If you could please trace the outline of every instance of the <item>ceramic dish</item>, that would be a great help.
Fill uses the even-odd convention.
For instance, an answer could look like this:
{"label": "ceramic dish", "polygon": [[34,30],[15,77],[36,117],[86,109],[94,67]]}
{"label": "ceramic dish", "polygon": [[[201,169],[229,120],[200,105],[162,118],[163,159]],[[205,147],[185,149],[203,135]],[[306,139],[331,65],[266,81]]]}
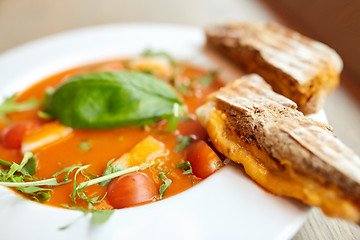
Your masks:
{"label": "ceramic dish", "polygon": [[[101,225],[90,224],[89,216],[81,218],[72,226],[66,230],[58,229],[82,216],[81,212],[45,206],[28,200],[3,187],[0,188],[0,222],[2,239],[100,239],[226,239],[289,239],[296,233],[306,219],[309,208],[295,200],[275,196],[266,192],[247,177],[241,166],[234,164],[228,165],[191,189],[165,200],[142,206],[118,210],[107,222]],[[208,68],[218,68],[224,76],[234,69],[225,67],[223,62],[215,60],[203,51],[204,37],[201,29],[177,25],[157,24],[119,24],[87,28],[56,35],[33,42],[4,53],[0,57],[0,97],[4,98],[48,76],[66,69],[88,63],[136,55],[148,48],[166,51],[173,55],[178,60],[183,60]],[[318,120],[326,121],[325,114],[322,112],[314,117]]]}

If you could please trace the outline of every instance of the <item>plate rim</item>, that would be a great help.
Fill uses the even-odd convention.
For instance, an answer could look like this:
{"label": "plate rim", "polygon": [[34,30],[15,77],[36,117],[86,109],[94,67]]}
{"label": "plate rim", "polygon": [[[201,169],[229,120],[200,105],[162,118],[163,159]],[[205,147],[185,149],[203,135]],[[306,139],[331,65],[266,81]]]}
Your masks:
{"label": "plate rim", "polygon": [[[82,34],[88,32],[95,32],[100,30],[116,28],[150,28],[160,28],[164,27],[171,28],[186,29],[190,31],[197,32],[202,32],[200,28],[197,27],[170,23],[156,23],[133,22],[129,23],[119,23],[90,26],[63,32],[55,34],[45,37],[34,40],[11,49],[5,51],[0,54],[0,67],[6,59],[7,59],[20,54],[24,51],[28,51],[29,48],[33,48],[39,46],[45,42],[51,41],[55,41],[60,38],[71,38],[72,35]],[[293,236],[298,230],[304,222],[307,217],[308,212],[310,208],[305,208],[303,214],[297,220],[295,225],[297,226],[287,228],[277,234],[273,239],[287,239]],[[175,199],[179,198],[179,195],[188,192],[194,191],[198,187],[196,186],[188,190],[168,199],[167,199],[147,205],[134,207],[138,209],[147,208],[147,206],[154,205],[162,204],[163,201],[174,201],[171,199]],[[49,208],[54,208],[58,211],[69,213],[74,213],[74,211],[66,209],[62,209],[54,207]],[[33,204],[38,205],[47,209],[49,207],[42,204],[31,201],[29,201]],[[119,215],[121,211],[117,211],[114,215],[116,214]],[[215,175],[219,175],[223,170],[221,170]],[[77,214],[69,214],[72,215],[79,215]],[[1,81],[0,84],[4,84]],[[5,190],[13,192],[7,189]],[[3,96],[4,94],[0,94]],[[206,182],[207,180],[203,181]]]}

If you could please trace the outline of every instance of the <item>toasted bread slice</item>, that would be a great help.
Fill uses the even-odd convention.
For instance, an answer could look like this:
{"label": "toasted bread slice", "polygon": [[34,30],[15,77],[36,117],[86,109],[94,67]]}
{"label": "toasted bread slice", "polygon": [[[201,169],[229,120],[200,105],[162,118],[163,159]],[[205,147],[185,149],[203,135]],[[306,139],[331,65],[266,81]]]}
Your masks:
{"label": "toasted bread slice", "polygon": [[207,131],[215,147],[228,158],[243,165],[247,174],[263,187],[272,193],[296,198],[308,204],[320,207],[329,216],[339,217],[360,223],[360,158],[334,136],[329,126],[306,117],[296,109],[296,103],[272,91],[271,87],[258,75],[252,74],[243,77],[229,84],[211,96],[206,104],[197,109],[198,118]]}
{"label": "toasted bread slice", "polygon": [[339,74],[342,69],[342,60],[336,52],[327,46],[321,43],[306,37],[294,31],[274,23],[241,23],[216,26],[211,27],[206,30],[207,44],[229,58],[237,64],[243,67],[248,72],[258,73],[272,86],[275,91],[291,99],[296,102],[299,108],[305,115],[314,113],[321,109],[325,99],[339,83]]}

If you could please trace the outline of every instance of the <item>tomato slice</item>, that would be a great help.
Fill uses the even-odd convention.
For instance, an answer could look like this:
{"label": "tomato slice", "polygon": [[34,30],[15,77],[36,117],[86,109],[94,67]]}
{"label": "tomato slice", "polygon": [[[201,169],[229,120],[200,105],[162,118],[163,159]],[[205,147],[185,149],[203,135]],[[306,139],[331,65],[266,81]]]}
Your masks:
{"label": "tomato slice", "polygon": [[39,126],[39,123],[32,121],[25,121],[21,122],[15,123],[3,129],[1,133],[1,142],[4,147],[10,149],[20,149],[21,147],[22,141],[25,135],[29,133],[33,130]]}
{"label": "tomato slice", "polygon": [[202,178],[206,178],[224,165],[220,158],[217,155],[210,146],[203,141],[200,141],[195,143],[191,146],[187,156],[187,160],[190,162],[192,169],[193,173],[198,177]]}
{"label": "tomato slice", "polygon": [[117,209],[122,208],[129,207],[141,203],[147,202],[153,200],[156,196],[158,191],[153,180],[149,178],[146,174],[138,172],[133,172],[119,177],[112,180],[109,184],[107,188],[107,198],[112,206]]}

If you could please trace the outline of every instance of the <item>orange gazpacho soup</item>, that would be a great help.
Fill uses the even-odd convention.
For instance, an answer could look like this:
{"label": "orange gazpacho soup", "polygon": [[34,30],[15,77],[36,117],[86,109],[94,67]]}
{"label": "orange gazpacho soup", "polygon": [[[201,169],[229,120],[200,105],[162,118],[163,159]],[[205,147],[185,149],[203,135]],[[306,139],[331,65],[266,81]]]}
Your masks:
{"label": "orange gazpacho soup", "polygon": [[[184,63],[175,62],[160,54],[148,55],[122,60],[113,60],[74,68],[52,76],[39,82],[2,104],[20,105],[12,111],[4,112],[0,124],[1,139],[0,150],[0,168],[2,172],[2,185],[8,186],[28,198],[40,201],[47,205],[59,207],[77,207],[93,210],[98,210],[129,207],[160,200],[175,195],[195,185],[222,166],[222,162],[209,145],[207,133],[195,118],[194,113],[197,107],[204,103],[206,96],[221,87],[222,83],[215,73]],[[59,87],[79,76],[92,76],[91,74],[104,72],[133,74],[134,72],[154,78],[167,84],[179,100],[182,110],[178,112],[175,128],[169,129],[171,118],[159,117],[139,123],[132,120],[126,123],[120,122],[118,126],[96,125],[86,122],[86,127],[75,127],[71,125],[76,121],[64,122],[62,116],[68,116],[64,109],[73,103],[65,103],[59,109],[65,113],[59,116],[47,109],[46,98],[57,92]],[[103,176],[115,176],[114,173],[120,175],[103,181],[96,181]],[[44,183],[39,182],[53,178],[52,184]],[[26,184],[33,182],[38,189]],[[25,183],[25,185],[5,185],[8,184]],[[93,75],[99,78],[103,75]],[[134,78],[129,81],[138,81]],[[49,94],[48,88],[52,88]]]}

